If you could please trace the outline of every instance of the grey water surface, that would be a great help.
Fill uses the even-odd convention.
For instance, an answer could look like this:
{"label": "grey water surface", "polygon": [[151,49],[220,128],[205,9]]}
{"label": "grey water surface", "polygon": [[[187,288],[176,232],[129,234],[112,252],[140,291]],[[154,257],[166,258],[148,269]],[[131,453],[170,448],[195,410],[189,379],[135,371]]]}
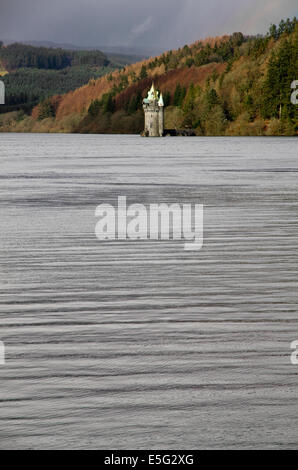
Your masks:
{"label": "grey water surface", "polygon": [[[298,339],[298,156],[296,138],[180,138],[144,139],[137,136],[0,134],[0,340],[5,343],[6,363],[0,366],[0,449],[95,449],[181,449],[298,448],[298,365],[291,365],[291,342]],[[95,207],[102,203],[116,204],[120,195],[126,195],[128,203],[204,203],[204,247],[198,252],[185,252],[183,241],[99,241],[95,236]]]}

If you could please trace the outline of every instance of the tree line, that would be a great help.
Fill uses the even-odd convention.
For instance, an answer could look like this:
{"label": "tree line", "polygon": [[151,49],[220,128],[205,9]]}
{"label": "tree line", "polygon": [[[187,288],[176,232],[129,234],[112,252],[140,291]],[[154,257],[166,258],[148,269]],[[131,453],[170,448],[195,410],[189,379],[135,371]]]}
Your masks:
{"label": "tree line", "polygon": [[83,66],[87,65],[96,66],[106,66],[110,63],[107,57],[103,52],[97,50],[91,51],[71,51],[60,49],[37,47],[15,43],[4,47],[0,47],[0,60],[8,72],[14,71],[20,68],[33,68],[51,70],[59,70],[73,66]]}

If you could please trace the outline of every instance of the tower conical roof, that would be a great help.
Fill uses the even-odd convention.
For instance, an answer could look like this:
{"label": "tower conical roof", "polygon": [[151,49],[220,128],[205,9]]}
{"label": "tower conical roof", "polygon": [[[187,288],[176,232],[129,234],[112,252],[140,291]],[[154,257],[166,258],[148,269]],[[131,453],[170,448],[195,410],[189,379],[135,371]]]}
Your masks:
{"label": "tower conical roof", "polygon": [[160,95],[158,103],[159,106],[162,107],[164,106],[163,96],[161,92]]}
{"label": "tower conical roof", "polygon": [[150,101],[158,100],[158,93],[155,88],[153,81],[152,84],[151,88],[148,93],[147,99]]}

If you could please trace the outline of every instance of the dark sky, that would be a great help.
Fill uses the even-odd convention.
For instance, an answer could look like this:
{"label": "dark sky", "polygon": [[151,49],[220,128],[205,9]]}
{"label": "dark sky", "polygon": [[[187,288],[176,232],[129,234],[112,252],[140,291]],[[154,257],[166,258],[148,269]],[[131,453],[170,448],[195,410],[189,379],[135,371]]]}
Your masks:
{"label": "dark sky", "polygon": [[271,22],[278,22],[282,18],[298,16],[298,0],[137,0],[0,0],[0,39],[28,40],[45,40],[75,44],[81,46],[127,46],[156,47],[163,50],[183,45],[203,37],[239,31],[246,33],[266,32]]}

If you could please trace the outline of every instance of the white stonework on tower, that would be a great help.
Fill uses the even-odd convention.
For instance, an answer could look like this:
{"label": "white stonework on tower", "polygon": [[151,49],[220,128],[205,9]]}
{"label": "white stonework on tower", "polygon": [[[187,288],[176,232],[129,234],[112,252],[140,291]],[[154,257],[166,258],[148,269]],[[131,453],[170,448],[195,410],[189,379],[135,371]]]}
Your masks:
{"label": "white stonework on tower", "polygon": [[143,101],[143,107],[145,116],[145,120],[144,135],[150,137],[159,137],[163,136],[164,128],[164,104],[162,94],[155,90],[153,82],[150,91],[149,89],[148,96]]}

